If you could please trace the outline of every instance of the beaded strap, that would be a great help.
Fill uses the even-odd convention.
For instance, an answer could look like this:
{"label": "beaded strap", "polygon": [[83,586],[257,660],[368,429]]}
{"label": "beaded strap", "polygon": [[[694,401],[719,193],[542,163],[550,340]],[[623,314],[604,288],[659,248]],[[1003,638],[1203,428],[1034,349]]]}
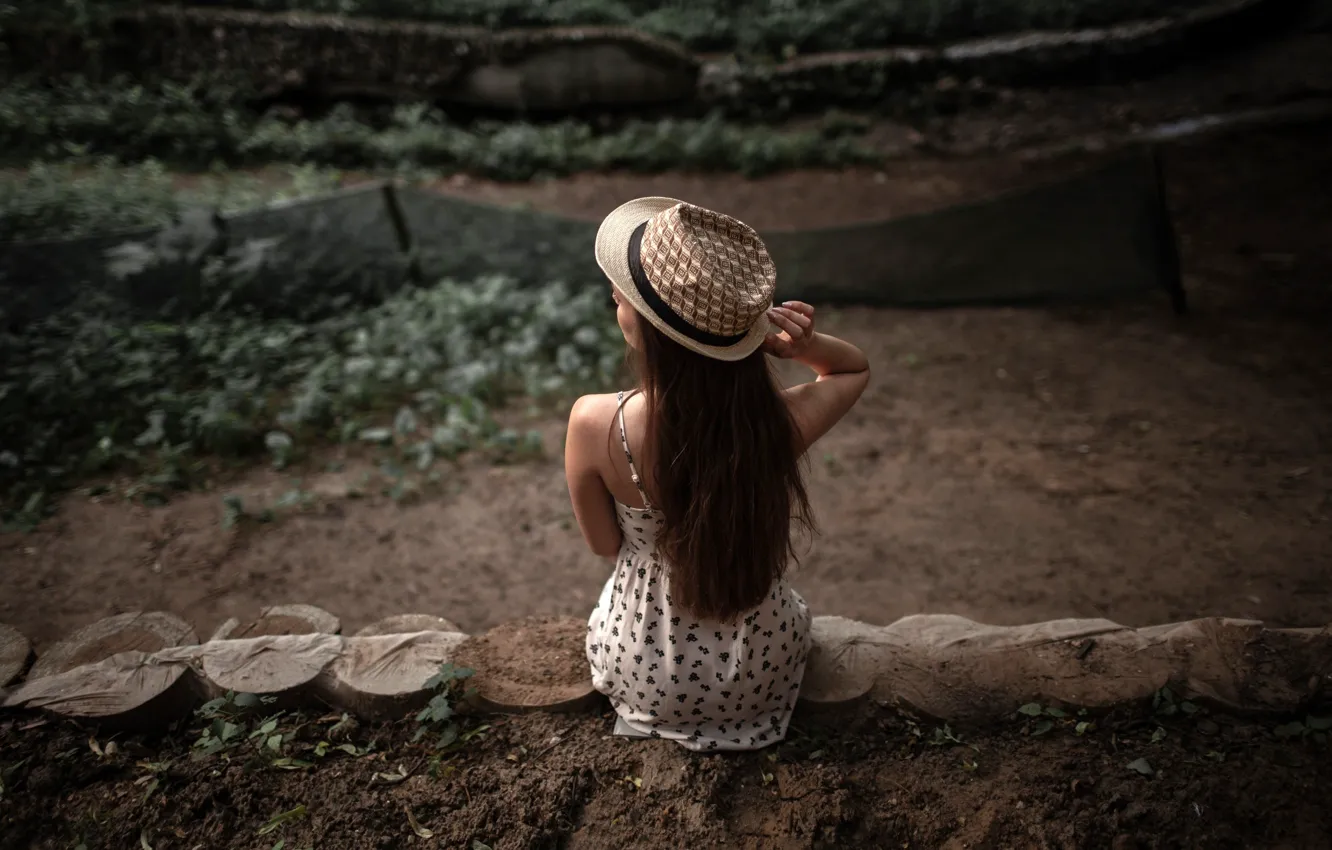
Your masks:
{"label": "beaded strap", "polygon": [[617,395],[618,409],[618,419],[621,442],[624,450],[633,482],[643,502],[645,509],[651,509],[651,504],[642,486],[641,479],[637,471],[628,445],[623,410],[626,397],[624,391],[619,391]]}

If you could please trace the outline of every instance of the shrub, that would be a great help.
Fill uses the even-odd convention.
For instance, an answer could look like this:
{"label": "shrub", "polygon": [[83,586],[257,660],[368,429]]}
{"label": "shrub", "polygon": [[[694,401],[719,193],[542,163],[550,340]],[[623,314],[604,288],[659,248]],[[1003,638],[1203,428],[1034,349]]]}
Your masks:
{"label": "shrub", "polygon": [[499,427],[488,411],[512,397],[555,398],[606,384],[619,368],[622,345],[601,291],[573,292],[560,283],[528,290],[502,278],[463,283],[444,281],[432,287],[405,290],[381,304],[310,324],[218,313],[179,323],[127,319],[103,296],[87,294],[78,304],[18,333],[0,334],[0,491],[10,524],[30,523],[40,516],[45,500],[74,477],[120,467],[152,473],[142,494],[158,500],[192,483],[207,456],[240,456],[271,451],[283,462],[293,449],[318,439],[358,439],[396,444],[404,459],[425,471],[436,461],[478,447],[508,455],[531,442]]}
{"label": "shrub", "polygon": [[526,180],[538,176],[606,169],[736,171],[752,176],[787,168],[828,167],[874,161],[875,156],[853,138],[811,130],[783,130],[771,126],[728,123],[719,114],[703,119],[632,120],[608,132],[598,132],[586,123],[570,120],[549,124],[489,121],[467,126],[451,123],[441,111],[425,106],[399,107],[382,128],[371,125],[345,103],[318,120],[287,121],[246,110],[233,92],[168,84],[149,88],[121,80],[104,88],[71,82],[54,88],[17,81],[0,90],[0,146],[12,157],[113,156],[128,162],[151,158],[196,167],[297,163],[345,168],[427,168],[442,172],[465,172],[502,180]]}
{"label": "shrub", "polygon": [[160,162],[150,160],[127,167],[105,157],[83,167],[70,163],[33,162],[26,170],[0,175],[0,242],[52,238],[66,238],[94,233],[164,225],[189,206],[215,207],[226,213],[269,203],[318,194],[337,187],[341,177],[335,172],[309,168],[292,168],[264,179],[254,175],[220,173],[208,175],[186,187],[177,186],[178,181]]}

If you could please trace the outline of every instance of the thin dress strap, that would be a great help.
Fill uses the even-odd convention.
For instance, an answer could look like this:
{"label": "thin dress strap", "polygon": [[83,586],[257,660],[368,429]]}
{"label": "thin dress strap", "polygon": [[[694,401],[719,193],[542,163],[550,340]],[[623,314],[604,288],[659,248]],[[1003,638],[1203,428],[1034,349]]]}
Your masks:
{"label": "thin dress strap", "polygon": [[641,479],[637,471],[628,445],[625,425],[623,408],[627,399],[623,391],[618,391],[617,396],[618,408],[617,412],[621,442],[626,457],[633,482],[643,502],[644,510],[651,510],[652,506],[642,485]]}

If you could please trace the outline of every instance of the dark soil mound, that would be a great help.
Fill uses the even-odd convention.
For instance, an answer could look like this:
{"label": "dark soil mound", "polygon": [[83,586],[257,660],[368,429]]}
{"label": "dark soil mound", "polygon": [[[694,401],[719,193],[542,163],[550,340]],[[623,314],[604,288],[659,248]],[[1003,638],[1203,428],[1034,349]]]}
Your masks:
{"label": "dark soil mound", "polygon": [[336,718],[279,717],[266,735],[282,734],[276,750],[249,740],[217,755],[192,758],[193,729],[180,729],[158,741],[126,739],[113,742],[70,726],[12,717],[0,724],[1,844],[6,848],[88,847],[318,848],[483,847],[823,847],[1332,847],[1332,811],[1325,803],[1332,772],[1325,736],[1302,725],[1256,726],[1198,709],[1189,714],[1016,719],[1005,727],[972,732],[939,727],[886,710],[869,710],[851,721],[798,715],[790,740],[763,753],[700,757],[665,742],[610,739],[610,718],[534,716],[466,721],[474,736],[442,757],[427,738],[412,744],[412,723],[340,733]]}

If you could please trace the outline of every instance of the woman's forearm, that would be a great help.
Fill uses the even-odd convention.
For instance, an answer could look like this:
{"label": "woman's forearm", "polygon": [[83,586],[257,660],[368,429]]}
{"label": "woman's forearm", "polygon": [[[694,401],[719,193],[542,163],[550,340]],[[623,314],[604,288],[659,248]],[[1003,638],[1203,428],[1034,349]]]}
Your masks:
{"label": "woman's forearm", "polygon": [[793,359],[814,371],[819,378],[843,374],[852,374],[864,372],[870,368],[865,354],[853,344],[829,335],[816,332],[806,348]]}

